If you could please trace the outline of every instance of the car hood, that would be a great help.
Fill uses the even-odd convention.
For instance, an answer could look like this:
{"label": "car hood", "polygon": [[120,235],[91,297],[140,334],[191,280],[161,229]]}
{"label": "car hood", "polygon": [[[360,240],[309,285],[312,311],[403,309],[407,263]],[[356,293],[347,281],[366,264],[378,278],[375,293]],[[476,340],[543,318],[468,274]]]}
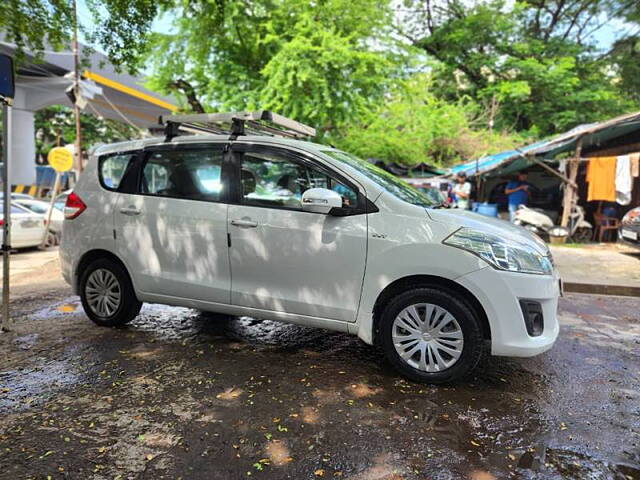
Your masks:
{"label": "car hood", "polygon": [[470,228],[495,235],[505,240],[515,243],[528,245],[536,250],[540,254],[545,256],[549,255],[549,250],[547,246],[541,239],[522,227],[518,226],[497,218],[484,216],[470,211],[457,209],[429,209],[428,214],[433,220],[447,224],[451,227],[451,233],[463,227]]}

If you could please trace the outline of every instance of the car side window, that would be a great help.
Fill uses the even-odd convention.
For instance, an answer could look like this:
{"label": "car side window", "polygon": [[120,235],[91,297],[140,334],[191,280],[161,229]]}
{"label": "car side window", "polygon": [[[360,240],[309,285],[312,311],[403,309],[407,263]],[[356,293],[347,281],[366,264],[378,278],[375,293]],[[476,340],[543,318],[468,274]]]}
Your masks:
{"label": "car side window", "polygon": [[130,153],[125,154],[120,154],[101,157],[99,161],[99,167],[100,181],[103,187],[112,190],[117,190],[129,164],[129,163],[136,154]]}
{"label": "car side window", "polygon": [[357,193],[352,189],[318,169],[314,169],[301,162],[297,162],[283,155],[268,153],[247,152],[242,155],[241,170],[241,200],[242,204],[271,207],[281,207],[302,210],[302,193],[311,188],[321,188],[332,189],[341,195],[343,199],[343,207],[355,207],[357,203]]}
{"label": "car side window", "polygon": [[196,149],[198,150],[161,151],[151,152],[144,165],[141,181],[140,192],[144,194],[196,200],[219,201],[223,192],[222,171],[223,154],[221,150],[207,149]]}

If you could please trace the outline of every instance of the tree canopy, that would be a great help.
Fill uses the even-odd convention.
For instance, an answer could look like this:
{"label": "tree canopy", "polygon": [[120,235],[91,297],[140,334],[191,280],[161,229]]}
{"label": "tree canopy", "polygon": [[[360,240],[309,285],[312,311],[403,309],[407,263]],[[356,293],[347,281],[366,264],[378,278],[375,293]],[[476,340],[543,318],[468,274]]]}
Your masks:
{"label": "tree canopy", "polygon": [[639,6],[632,0],[528,0],[513,4],[504,0],[478,0],[472,3],[461,0],[416,0],[408,3],[412,15],[406,15],[410,20],[399,29],[414,45],[438,61],[437,74],[441,93],[450,100],[469,95],[488,107],[498,110],[493,120],[498,127],[527,131],[535,135],[547,135],[570,128],[578,124],[597,120],[637,107],[636,77],[638,37],[637,28],[619,38],[615,48],[616,56],[598,49],[597,33],[610,22],[632,20]]}
{"label": "tree canopy", "polygon": [[[150,87],[179,97],[184,109],[196,112],[267,108],[318,127],[319,140],[343,146],[361,155],[409,164],[427,161],[442,165],[569,129],[581,123],[593,122],[640,107],[640,4],[635,0],[436,0],[316,0],[83,0],[91,13],[91,19],[81,18],[78,27],[85,38],[120,67],[150,73]],[[0,28],[7,40],[38,52],[67,45],[74,25],[73,9],[66,0],[7,0],[8,15],[0,16]]]}
{"label": "tree canopy", "polygon": [[312,123],[324,133],[354,119],[376,104],[392,77],[398,74],[398,53],[393,52],[389,37],[392,12],[386,0],[324,0],[314,4],[295,0],[238,0],[234,2],[216,2],[183,0],[165,9],[165,14],[173,18],[173,32],[153,35],[151,44],[152,86],[168,93],[178,91],[185,95],[191,108],[196,111],[270,108],[300,121]]}

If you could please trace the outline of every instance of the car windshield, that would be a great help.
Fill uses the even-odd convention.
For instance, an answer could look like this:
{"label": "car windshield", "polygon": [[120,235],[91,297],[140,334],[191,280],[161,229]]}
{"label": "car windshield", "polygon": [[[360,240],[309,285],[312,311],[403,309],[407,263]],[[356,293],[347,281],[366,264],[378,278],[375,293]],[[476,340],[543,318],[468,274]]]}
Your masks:
{"label": "car windshield", "polygon": [[42,214],[46,214],[48,210],[48,206],[46,204],[32,203],[27,203],[17,202],[20,206],[24,207],[31,211],[35,213]]}
{"label": "car windshield", "polygon": [[411,186],[390,173],[366,161],[347,153],[334,150],[327,150],[322,153],[347,164],[374,182],[388,192],[401,200],[414,205],[426,207],[433,207],[440,206],[441,202],[436,201]]}

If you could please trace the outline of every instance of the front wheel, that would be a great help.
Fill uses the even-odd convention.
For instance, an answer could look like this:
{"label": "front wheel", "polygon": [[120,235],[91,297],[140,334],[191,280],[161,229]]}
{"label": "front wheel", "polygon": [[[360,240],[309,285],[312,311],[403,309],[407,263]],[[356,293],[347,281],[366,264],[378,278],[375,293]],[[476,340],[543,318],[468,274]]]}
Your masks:
{"label": "front wheel", "polygon": [[382,313],[381,324],[382,345],[388,360],[403,376],[415,381],[438,384],[454,381],[468,374],[478,363],[483,351],[483,338],[480,325],[476,317],[467,305],[453,294],[432,288],[425,287],[413,289],[399,295],[390,301]]}
{"label": "front wheel", "polygon": [[578,227],[572,236],[572,240],[577,243],[586,243],[592,240],[592,229],[589,227]]}
{"label": "front wheel", "polygon": [[91,263],[82,273],[80,281],[80,295],[84,310],[88,317],[95,323],[101,326],[107,326],[111,327],[124,325],[136,317],[141,308],[142,304],[136,297],[131,281],[125,269],[118,263],[109,259],[100,259]]}

